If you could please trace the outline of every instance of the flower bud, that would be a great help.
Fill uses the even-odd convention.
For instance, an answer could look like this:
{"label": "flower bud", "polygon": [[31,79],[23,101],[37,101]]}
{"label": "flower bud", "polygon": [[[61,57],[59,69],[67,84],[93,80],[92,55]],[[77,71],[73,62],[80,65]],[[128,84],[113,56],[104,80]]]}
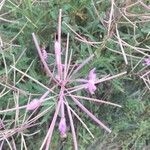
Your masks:
{"label": "flower bud", "polygon": [[27,105],[26,109],[29,110],[33,110],[37,108],[41,105],[41,103],[38,99],[34,99],[28,104]]}
{"label": "flower bud", "polygon": [[85,86],[86,90],[87,88],[88,90],[91,94],[95,94],[94,93],[96,89],[95,83],[96,77],[95,68],[94,68],[89,72],[88,79],[89,79],[86,85]]}
{"label": "flower bud", "polygon": [[66,129],[67,131],[66,123],[66,119],[65,118],[61,118],[59,125],[59,130],[62,138],[66,138]]}
{"label": "flower bud", "polygon": [[150,64],[150,56],[149,58],[145,58],[144,61],[144,65],[145,65],[149,66]]}
{"label": "flower bud", "polygon": [[43,48],[41,49],[42,55],[45,61],[47,61],[48,57],[48,55],[45,49]]}

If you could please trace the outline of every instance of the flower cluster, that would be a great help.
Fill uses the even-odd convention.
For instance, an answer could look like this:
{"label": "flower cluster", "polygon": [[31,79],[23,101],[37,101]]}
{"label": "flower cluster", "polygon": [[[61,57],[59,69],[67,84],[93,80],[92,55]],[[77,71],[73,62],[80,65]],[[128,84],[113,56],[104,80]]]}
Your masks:
{"label": "flower cluster", "polygon": [[[55,60],[49,68],[47,60],[48,59],[48,55],[45,49],[40,47],[37,39],[34,33],[32,33],[33,40],[35,44],[39,57],[42,63],[47,76],[49,77],[51,81],[50,85],[47,86],[34,79],[34,78],[21,71],[15,67],[11,67],[21,73],[40,85],[46,90],[44,94],[41,95],[41,97],[33,98],[27,105],[9,109],[0,112],[16,111],[16,112],[20,109],[24,109],[24,108],[28,111],[33,111],[29,117],[25,122],[25,125],[20,127],[7,137],[7,138],[15,133],[19,130],[23,130],[35,126],[38,119],[44,115],[55,105],[54,114],[52,117],[50,125],[45,137],[39,149],[43,149],[48,150],[51,144],[51,141],[54,129],[57,124],[57,120],[59,120],[58,130],[61,138],[66,138],[70,128],[72,133],[74,148],[76,150],[78,150],[78,145],[76,131],[74,125],[74,117],[76,117],[81,123],[93,139],[94,136],[89,129],[76,112],[79,107],[82,112],[87,114],[90,119],[91,119],[101,127],[110,133],[111,131],[100,119],[100,118],[95,116],[89,109],[87,109],[81,101],[91,101],[110,105],[114,106],[121,107],[120,105],[103,100],[95,98],[90,97],[82,95],[78,95],[79,91],[86,91],[93,95],[97,89],[96,85],[102,82],[104,82],[112,79],[117,78],[127,73],[123,72],[113,76],[107,75],[100,79],[96,75],[96,68],[91,69],[87,75],[85,75],[85,78],[80,78],[80,76],[76,77],[76,76],[86,64],[94,58],[94,54],[91,55],[81,63],[72,64],[72,56],[73,52],[69,50],[69,33],[67,39],[66,49],[62,52],[61,43],[61,11],[60,9],[58,28],[58,39],[54,42]],[[46,100],[50,107],[38,111],[38,114],[33,116],[37,109],[39,109],[45,105]],[[55,104],[51,106],[51,103],[48,103],[50,99],[53,99]],[[4,125],[0,122],[0,129]],[[76,109],[72,107],[77,107]],[[54,68],[54,70],[51,69]]]}
{"label": "flower cluster", "polygon": [[[86,59],[80,64],[76,64],[72,65],[71,66],[72,52],[73,51],[69,52],[69,34],[68,34],[66,50],[62,54],[61,45],[61,9],[60,11],[58,23],[58,40],[56,40],[54,44],[55,56],[55,62],[53,67],[56,68],[53,72],[49,67],[46,60],[48,56],[45,50],[40,48],[38,41],[34,33],[32,33],[33,39],[41,61],[42,62],[44,67],[47,74],[51,79],[53,85],[54,84],[53,88],[49,88],[44,86],[45,87],[47,91],[39,98],[34,99],[29,103],[26,105],[26,109],[29,111],[38,109],[49,95],[49,93],[54,96],[56,100],[55,103],[55,110],[51,123],[44,140],[40,148],[42,150],[45,146],[45,150],[48,150],[50,145],[53,132],[54,128],[57,123],[57,118],[60,118],[60,120],[58,128],[60,135],[62,138],[66,138],[68,130],[67,129],[66,120],[66,116],[68,116],[71,130],[73,138],[74,148],[76,150],[78,150],[77,138],[74,125],[74,121],[72,115],[76,116],[92,137],[94,137],[94,136],[86,125],[78,115],[72,107],[77,106],[85,113],[95,122],[101,127],[110,133],[111,131],[106,125],[83,105],[84,104],[79,101],[83,100],[97,102],[105,104],[113,105],[114,106],[121,107],[120,105],[103,100],[98,99],[89,97],[87,96],[83,96],[77,95],[78,91],[83,90],[87,90],[90,94],[94,94],[96,90],[96,84],[98,84],[105,81],[113,79],[123,75],[127,72],[123,72],[119,74],[111,76],[106,76],[100,79],[97,78],[95,73],[96,69],[94,68],[90,70],[88,74],[88,78],[86,79],[75,78],[75,74],[79,72],[86,64],[88,64],[91,59],[93,59],[94,55],[95,54],[93,54]],[[37,118],[32,120],[34,121],[40,117],[35,117]],[[65,57],[62,60],[61,57]],[[67,123],[68,125],[68,121],[67,119]],[[72,104],[75,103],[75,105]]]}

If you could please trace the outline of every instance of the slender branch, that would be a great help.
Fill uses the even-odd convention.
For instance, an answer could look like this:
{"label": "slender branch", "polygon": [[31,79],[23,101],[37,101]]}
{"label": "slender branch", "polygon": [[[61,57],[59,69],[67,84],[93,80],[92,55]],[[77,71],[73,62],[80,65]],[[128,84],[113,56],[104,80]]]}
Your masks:
{"label": "slender branch", "polygon": [[74,97],[71,95],[70,96],[77,105],[86,113],[88,113],[86,114],[90,117],[103,128],[110,133],[111,133],[111,130],[106,126],[98,119],[86,108]]}
{"label": "slender branch", "polygon": [[70,94],[74,97],[77,98],[91,101],[98,102],[111,105],[119,107],[123,107],[121,105],[109,102],[109,101],[100,100],[98,99],[92,98],[81,96],[74,95]]}
{"label": "slender branch", "polygon": [[73,118],[72,117],[70,109],[67,102],[66,103],[67,109],[70,122],[72,133],[74,145],[74,150],[78,150],[78,146],[76,134],[74,126]]}
{"label": "slender branch", "polygon": [[127,73],[126,71],[121,73],[120,73],[116,75],[105,78],[100,79],[95,82],[95,84],[96,84],[106,81],[116,78]]}
{"label": "slender branch", "polygon": [[56,107],[55,113],[53,117],[53,119],[51,123],[50,127],[44,140],[40,148],[40,150],[42,150],[45,144],[46,144],[46,146],[45,150],[48,150],[51,142],[51,139],[54,128],[58,114],[60,109],[61,102],[60,99]]}
{"label": "slender branch", "polygon": [[124,60],[126,65],[128,64],[128,60],[127,59],[126,54],[123,47],[120,36],[117,28],[117,23],[116,25],[116,32],[118,41],[121,49]]}
{"label": "slender branch", "polygon": [[43,63],[45,69],[50,78],[52,78],[55,82],[59,84],[58,82],[54,77],[47,64],[44,58],[43,57],[39,44],[36,37],[34,33],[32,33],[32,36],[36,47],[40,58],[42,63]]}
{"label": "slender branch", "polygon": [[53,93],[56,94],[54,91],[43,84],[29,75],[18,69],[14,66],[9,66],[12,68],[16,70],[20,73],[32,80],[36,83],[48,90]]}
{"label": "slender branch", "polygon": [[55,55],[57,66],[58,74],[60,81],[62,78],[62,70],[61,55],[61,23],[62,11],[60,8],[59,12],[58,27],[58,42],[56,39],[55,44]]}
{"label": "slender branch", "polygon": [[[94,137],[94,136],[91,132],[87,126],[83,121],[73,109],[68,105],[68,106],[71,111],[82,124],[89,133],[90,134],[93,139]],[[65,99],[65,101],[68,101],[66,99]],[[66,102],[65,102],[65,103],[66,106]]]}
{"label": "slender branch", "polygon": [[84,62],[83,60],[83,63],[78,66],[71,75],[70,78],[75,74],[88,63],[94,56],[94,54],[92,54],[92,55],[88,57]]}

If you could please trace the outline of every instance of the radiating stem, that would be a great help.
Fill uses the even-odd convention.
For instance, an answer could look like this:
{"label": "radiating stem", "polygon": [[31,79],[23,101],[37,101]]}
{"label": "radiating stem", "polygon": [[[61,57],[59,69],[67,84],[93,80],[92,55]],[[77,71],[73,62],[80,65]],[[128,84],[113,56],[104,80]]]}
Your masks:
{"label": "radiating stem", "polygon": [[44,58],[43,57],[39,44],[37,39],[34,33],[32,33],[32,36],[36,47],[40,58],[43,64],[46,71],[50,78],[51,78],[57,83],[58,83],[56,79],[54,77],[47,64]]}
{"label": "radiating stem", "polygon": [[70,122],[72,133],[74,145],[74,150],[78,150],[78,146],[77,139],[76,135],[73,121],[70,109],[69,108],[67,101],[66,103],[67,109]]}
{"label": "radiating stem", "polygon": [[111,133],[111,130],[106,126],[98,119],[86,108],[74,97],[71,95],[70,96],[73,100],[84,112],[88,114],[89,118],[90,117],[103,128],[110,133]]}
{"label": "radiating stem", "polygon": [[57,104],[56,109],[54,114],[53,119],[50,126],[46,136],[40,148],[40,150],[42,150],[45,144],[46,144],[46,146],[45,150],[48,150],[51,142],[51,139],[54,128],[58,114],[60,109],[61,101],[59,100]]}

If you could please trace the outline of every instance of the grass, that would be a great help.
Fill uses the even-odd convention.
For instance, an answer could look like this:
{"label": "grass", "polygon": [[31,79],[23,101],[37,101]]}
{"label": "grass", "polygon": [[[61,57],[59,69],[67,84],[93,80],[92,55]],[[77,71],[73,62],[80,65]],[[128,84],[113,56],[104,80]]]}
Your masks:
{"label": "grass", "polygon": [[[25,105],[35,98],[39,97],[48,90],[52,88],[54,84],[47,74],[40,60],[32,39],[32,32],[36,34],[41,46],[45,48],[48,54],[48,64],[52,70],[55,63],[54,46],[55,35],[57,31],[59,9],[62,8],[62,48],[65,53],[68,32],[70,36],[69,47],[69,52],[72,51],[72,56],[71,64],[81,63],[90,55],[94,54],[94,59],[77,72],[76,77],[86,77],[88,73],[92,68],[96,68],[96,73],[98,77],[102,78],[108,74],[115,75],[127,70],[127,74],[118,78],[98,84],[94,96],[86,91],[77,91],[78,96],[87,96],[91,98],[100,99],[120,104],[123,108],[117,108],[93,102],[89,102],[83,101],[82,104],[98,118],[99,118],[112,129],[112,133],[107,133],[93,122],[72,102],[71,105],[94,136],[94,140],[74,114],[72,115],[76,134],[80,150],[89,150],[93,149],[97,150],[106,149],[140,150],[149,149],[150,145],[150,135],[148,131],[150,130],[149,119],[150,108],[149,102],[150,96],[149,65],[144,65],[144,60],[150,57],[149,43],[150,35],[149,24],[150,26],[150,5],[149,1],[121,1],[117,0],[105,1],[85,0],[81,2],[73,0],[55,1],[45,0],[41,1],[35,0],[24,0],[20,1],[12,0],[2,0],[0,3],[0,20],[1,24],[0,29],[0,142],[0,149],[39,149],[47,133],[54,114],[56,102],[56,97],[50,93],[47,99],[37,111],[29,112],[25,109]],[[73,149],[72,135],[69,121],[67,122],[68,128],[67,137],[65,140],[60,138],[58,129],[59,119],[57,119],[51,144],[51,149],[57,150],[62,149],[66,150]],[[15,109],[22,106],[22,109]],[[56,66],[54,72],[56,72]]]}

